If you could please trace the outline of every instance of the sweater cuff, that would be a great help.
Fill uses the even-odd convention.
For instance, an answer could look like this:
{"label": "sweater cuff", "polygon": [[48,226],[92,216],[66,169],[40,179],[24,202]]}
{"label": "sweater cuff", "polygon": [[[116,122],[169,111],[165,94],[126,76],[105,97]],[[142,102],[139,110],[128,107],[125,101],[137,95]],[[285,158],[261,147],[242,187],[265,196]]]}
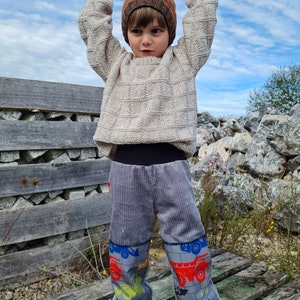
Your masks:
{"label": "sweater cuff", "polygon": [[191,8],[197,5],[202,4],[216,4],[214,5],[218,6],[218,0],[186,0],[185,2],[187,7],[190,8]]}

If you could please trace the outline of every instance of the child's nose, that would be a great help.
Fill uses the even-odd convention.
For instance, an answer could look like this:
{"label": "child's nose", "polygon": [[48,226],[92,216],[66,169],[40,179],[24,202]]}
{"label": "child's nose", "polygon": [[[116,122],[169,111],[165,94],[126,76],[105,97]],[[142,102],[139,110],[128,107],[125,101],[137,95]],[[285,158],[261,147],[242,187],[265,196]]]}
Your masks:
{"label": "child's nose", "polygon": [[143,35],[142,43],[145,45],[147,45],[151,43],[151,39],[150,35],[146,34]]}

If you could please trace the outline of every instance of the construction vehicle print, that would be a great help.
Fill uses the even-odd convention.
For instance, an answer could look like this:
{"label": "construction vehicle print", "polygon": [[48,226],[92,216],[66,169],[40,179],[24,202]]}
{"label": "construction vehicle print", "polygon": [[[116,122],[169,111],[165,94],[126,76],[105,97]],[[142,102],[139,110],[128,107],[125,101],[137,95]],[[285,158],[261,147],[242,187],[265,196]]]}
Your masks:
{"label": "construction vehicle print", "polygon": [[205,280],[206,276],[206,270],[209,264],[205,261],[205,257],[209,255],[208,254],[207,252],[206,254],[199,256],[194,259],[194,261],[190,262],[179,263],[170,261],[170,263],[176,274],[179,282],[180,287],[185,287],[187,282],[187,280],[191,282],[195,279],[199,282],[203,282]]}
{"label": "construction vehicle print", "polygon": [[132,282],[133,280],[133,285],[125,284],[120,284],[119,287],[121,288],[114,287],[114,291],[116,296],[121,295],[126,300],[130,300],[138,296],[144,295],[145,291],[142,285],[142,278],[139,276],[138,275],[134,281],[132,277],[131,280]]}
{"label": "construction vehicle print", "polygon": [[202,238],[200,239],[190,243],[186,243],[181,245],[180,249],[185,252],[192,253],[195,255],[199,254],[200,253],[202,248],[207,246],[206,238]]}
{"label": "construction vehicle print", "polygon": [[119,246],[114,244],[110,242],[109,245],[109,249],[110,253],[114,253],[115,252],[121,254],[122,258],[124,258],[125,259],[129,257],[129,255],[136,257],[139,256],[138,249],[128,248],[130,247],[124,246]]}
{"label": "construction vehicle print", "polygon": [[115,257],[110,255],[109,257],[110,265],[110,274],[112,279],[116,281],[119,281],[121,279],[122,271],[120,267],[116,264],[121,260]]}

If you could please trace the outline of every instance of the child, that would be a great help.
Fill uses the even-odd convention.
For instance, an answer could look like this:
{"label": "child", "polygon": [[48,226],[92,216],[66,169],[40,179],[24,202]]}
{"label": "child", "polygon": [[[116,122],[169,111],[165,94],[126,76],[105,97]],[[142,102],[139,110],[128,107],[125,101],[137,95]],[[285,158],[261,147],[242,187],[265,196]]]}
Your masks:
{"label": "child", "polygon": [[100,117],[94,139],[101,152],[113,160],[109,177],[112,206],[112,213],[110,231],[110,273],[116,299],[152,299],[152,292],[150,286],[145,279],[148,268],[148,255],[150,242],[156,215],[159,221],[167,255],[172,269],[176,299],[219,299],[218,293],[211,279],[211,258],[206,242],[205,233],[195,201],[190,179],[190,171],[187,159],[195,153],[197,107],[196,102],[195,76],[209,57],[216,21],[217,0],[186,0],[186,4],[189,9],[183,20],[184,35],[175,47],[171,45],[175,37],[176,25],[176,13],[174,0],[124,0],[122,12],[122,29],[125,40],[129,45],[132,52],[126,51],[112,34],[112,0],[88,0],[79,17],[79,24],[81,35],[87,46],[87,56],[90,64],[106,83]]}

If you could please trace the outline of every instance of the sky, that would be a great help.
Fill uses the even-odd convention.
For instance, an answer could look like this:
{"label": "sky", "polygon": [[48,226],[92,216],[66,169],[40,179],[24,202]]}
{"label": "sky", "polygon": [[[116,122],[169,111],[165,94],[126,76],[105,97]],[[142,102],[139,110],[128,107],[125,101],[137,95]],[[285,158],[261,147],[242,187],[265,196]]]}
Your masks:
{"label": "sky", "polygon": [[[266,81],[277,68],[300,63],[300,0],[279,0],[275,1],[265,0],[220,0],[217,12],[217,21],[211,55],[196,77],[198,112],[207,112],[216,117],[236,117],[246,116],[250,91],[262,88]],[[0,77],[10,77],[104,87],[104,83],[88,64],[86,57],[86,48],[80,37],[77,22],[78,15],[86,0],[54,0],[50,1],[28,0],[0,0]],[[122,46],[128,48],[122,37],[120,21],[123,1],[113,0],[113,34],[120,39]],[[175,43],[182,34],[181,20],[187,9],[184,1],[175,0],[177,7],[177,18],[178,25]]]}

